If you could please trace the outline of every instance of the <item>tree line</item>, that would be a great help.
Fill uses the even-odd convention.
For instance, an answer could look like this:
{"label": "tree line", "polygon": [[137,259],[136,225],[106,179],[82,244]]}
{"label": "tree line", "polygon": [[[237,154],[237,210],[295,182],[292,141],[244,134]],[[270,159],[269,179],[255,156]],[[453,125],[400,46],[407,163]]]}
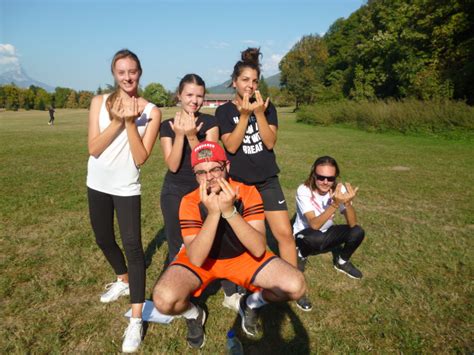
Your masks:
{"label": "tree line", "polygon": [[466,101],[470,105],[474,104],[474,2],[470,0],[370,0],[346,19],[339,19],[334,22],[324,36],[310,35],[303,36],[284,57],[280,63],[281,85],[293,96],[296,106],[346,99],[358,100],[397,99],[411,98],[424,100],[443,99],[453,99]]}
{"label": "tree line", "polygon": [[[28,88],[20,88],[13,83],[0,86],[0,108],[16,111],[20,109],[31,110],[44,110],[51,106],[58,108],[89,108],[91,100],[95,94],[103,94],[111,92],[115,90],[114,85],[108,85],[104,88],[99,87],[95,93],[91,91],[77,91],[70,88],[56,87],[54,92],[50,93],[40,87],[32,85]],[[146,89],[139,88],[139,94],[149,101],[154,103],[160,107],[175,105],[175,93],[166,90],[160,83],[151,83],[144,88]]]}

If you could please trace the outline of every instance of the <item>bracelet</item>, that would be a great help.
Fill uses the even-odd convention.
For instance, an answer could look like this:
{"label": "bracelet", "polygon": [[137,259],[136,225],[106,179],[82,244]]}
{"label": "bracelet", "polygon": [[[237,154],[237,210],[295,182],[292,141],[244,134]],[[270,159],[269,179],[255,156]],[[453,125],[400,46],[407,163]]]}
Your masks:
{"label": "bracelet", "polygon": [[229,219],[236,215],[238,212],[235,206],[234,207],[234,208],[231,214],[227,216],[223,216],[225,215],[221,213],[221,217],[225,219]]}

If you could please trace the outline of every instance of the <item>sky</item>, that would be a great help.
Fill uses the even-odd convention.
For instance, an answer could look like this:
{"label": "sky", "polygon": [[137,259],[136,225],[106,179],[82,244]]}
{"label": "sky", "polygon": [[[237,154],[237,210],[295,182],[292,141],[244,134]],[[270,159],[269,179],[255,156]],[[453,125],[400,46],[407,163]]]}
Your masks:
{"label": "sky", "polygon": [[143,87],[152,82],[162,83],[167,90],[175,90],[181,77],[188,73],[197,73],[205,80],[208,87],[222,83],[229,79],[234,65],[240,58],[240,52],[249,47],[262,47],[262,73],[266,78],[277,73],[279,61],[303,35],[316,34],[323,35],[337,18],[346,18],[364,4],[364,0],[138,0],[0,0],[0,74],[4,72],[21,66],[29,77],[54,87],[58,86],[82,90],[96,91],[98,87],[113,83],[110,67],[112,57],[119,49],[128,48],[137,54],[142,64],[143,74],[140,83]]}

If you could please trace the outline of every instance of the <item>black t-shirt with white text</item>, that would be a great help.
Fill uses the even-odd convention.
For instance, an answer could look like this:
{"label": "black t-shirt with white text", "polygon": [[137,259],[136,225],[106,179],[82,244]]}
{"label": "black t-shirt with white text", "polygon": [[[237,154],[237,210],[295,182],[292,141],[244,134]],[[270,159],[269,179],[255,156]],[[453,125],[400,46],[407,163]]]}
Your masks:
{"label": "black t-shirt with white text", "polygon": [[[256,117],[253,113],[249,118],[248,125],[242,143],[236,152],[232,154],[226,150],[227,157],[230,162],[230,176],[234,179],[245,183],[252,184],[265,181],[268,178],[277,175],[280,171],[276,161],[274,151],[266,148],[260,136]],[[237,108],[231,101],[218,107],[215,113],[220,132],[220,136],[232,132],[239,121],[240,114]],[[268,124],[278,127],[277,111],[271,102],[265,112],[265,114]]]}

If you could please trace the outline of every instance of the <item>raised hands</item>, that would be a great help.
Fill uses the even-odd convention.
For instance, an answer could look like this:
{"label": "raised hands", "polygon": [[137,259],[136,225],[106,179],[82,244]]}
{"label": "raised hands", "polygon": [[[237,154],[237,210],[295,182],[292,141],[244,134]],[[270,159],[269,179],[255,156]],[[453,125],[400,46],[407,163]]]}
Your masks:
{"label": "raised hands", "polygon": [[251,105],[252,111],[253,111],[255,115],[262,113],[263,114],[267,108],[268,107],[270,98],[269,97],[264,101],[259,91],[257,90],[255,91],[255,95],[256,101]]}
{"label": "raised hands", "polygon": [[226,179],[222,178],[215,179],[219,185],[221,189],[217,195],[213,190],[209,191],[206,179],[202,179],[200,182],[200,194],[201,200],[207,209],[209,214],[217,214],[230,215],[233,211],[234,203],[237,198],[239,192],[237,187],[235,191]]}
{"label": "raised hands", "polygon": [[255,92],[255,98],[256,100],[252,103],[250,103],[250,98],[247,92],[244,95],[241,104],[236,103],[237,108],[240,114],[246,116],[250,116],[252,112],[256,115],[262,113],[264,113],[268,106],[270,98],[268,98],[264,101],[259,91],[257,89]]}
{"label": "raised hands", "polygon": [[203,124],[203,121],[196,127],[197,117],[192,113],[188,113],[183,110],[175,113],[174,123],[170,122],[171,127],[173,131],[174,131],[176,135],[183,135],[190,136],[197,135]]}
{"label": "raised hands", "polygon": [[141,114],[139,111],[139,106],[137,97],[133,97],[129,99],[125,99],[120,97],[115,100],[110,110],[110,114],[113,120],[119,120],[126,123],[133,123]]}
{"label": "raised hands", "polygon": [[[357,193],[358,189],[358,186],[354,189],[351,185],[351,184],[347,182],[348,183],[342,184],[343,183],[338,183],[335,190],[331,196],[335,203],[338,204],[346,204],[351,202],[355,197]],[[342,192],[342,189],[344,185],[345,187],[346,192]]]}

